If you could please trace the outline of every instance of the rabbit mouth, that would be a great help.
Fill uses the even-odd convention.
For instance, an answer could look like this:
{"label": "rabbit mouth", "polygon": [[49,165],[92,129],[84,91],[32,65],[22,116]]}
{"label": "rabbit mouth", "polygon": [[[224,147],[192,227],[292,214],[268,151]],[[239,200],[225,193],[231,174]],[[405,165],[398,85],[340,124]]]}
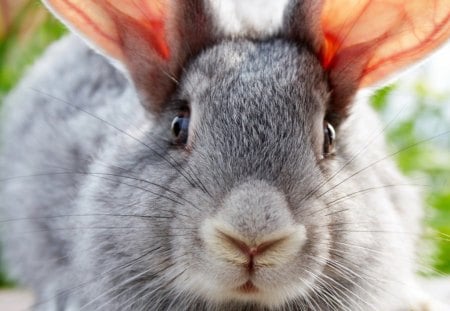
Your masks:
{"label": "rabbit mouth", "polygon": [[237,288],[237,291],[242,294],[251,294],[258,293],[260,290],[255,286],[251,280],[248,280],[247,282]]}

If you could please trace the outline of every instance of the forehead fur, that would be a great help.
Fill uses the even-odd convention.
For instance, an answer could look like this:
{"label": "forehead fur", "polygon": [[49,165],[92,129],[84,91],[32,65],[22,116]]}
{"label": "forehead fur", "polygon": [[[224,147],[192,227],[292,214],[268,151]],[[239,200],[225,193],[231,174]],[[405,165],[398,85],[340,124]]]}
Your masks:
{"label": "forehead fur", "polygon": [[[278,164],[287,160],[298,166],[298,160],[302,157],[313,160],[314,138],[323,133],[321,129],[327,101],[327,85],[324,74],[317,59],[306,49],[282,40],[276,40],[265,42],[254,42],[244,40],[225,42],[204,52],[191,65],[185,78],[181,96],[189,100],[192,107],[192,127],[197,148],[205,148],[204,152],[210,154],[211,150],[215,151],[211,156],[211,163],[228,163],[231,170],[239,169],[242,174],[272,178],[274,174],[278,175],[282,167]],[[299,152],[293,152],[293,148],[306,151],[299,156]]]}
{"label": "forehead fur", "polygon": [[[195,104],[203,105],[212,101],[221,101],[223,108],[235,105],[239,102],[246,101],[250,106],[256,105],[263,110],[269,107],[286,106],[295,101],[300,110],[303,102],[308,97],[313,97],[306,106],[310,108],[316,104],[322,107],[326,102],[327,96],[327,85],[324,72],[317,59],[307,48],[279,39],[263,42],[256,42],[245,40],[225,41],[205,51],[192,61],[186,71],[188,75],[183,77],[184,83],[181,89],[182,95]],[[201,96],[209,96],[208,101],[202,100]]]}
{"label": "forehead fur", "polygon": [[207,0],[216,24],[220,31],[227,35],[235,35],[242,36],[242,34],[249,34],[253,35],[257,34],[261,37],[271,35],[279,31],[282,28],[284,12],[290,0],[244,0],[229,0],[225,1]]}

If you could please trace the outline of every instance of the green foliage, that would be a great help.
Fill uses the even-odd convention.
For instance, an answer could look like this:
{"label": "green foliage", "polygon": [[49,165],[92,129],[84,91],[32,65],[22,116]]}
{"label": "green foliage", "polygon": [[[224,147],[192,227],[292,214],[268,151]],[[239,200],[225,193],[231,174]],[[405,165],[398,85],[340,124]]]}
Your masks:
{"label": "green foliage", "polygon": [[[66,32],[62,25],[48,14],[34,1],[30,1],[24,5],[12,21],[8,27],[8,31],[4,32],[0,38],[0,106],[5,95],[19,80],[26,70],[51,42],[60,37]],[[15,284],[7,278],[5,269],[0,265],[0,288],[11,287]],[[34,20],[33,23],[24,23],[30,20]],[[1,26],[6,27],[6,25]]]}
{"label": "green foliage", "polygon": [[[0,289],[3,288],[9,288],[14,286],[16,284],[8,278],[7,275],[6,271],[4,271],[4,269],[1,265],[0,268]],[[1,251],[0,254],[1,256]]]}
{"label": "green foliage", "polygon": [[450,198],[450,191],[447,183],[447,190],[437,191],[430,194],[428,201],[431,206],[433,206],[435,213],[429,223],[435,230],[433,237],[436,241],[437,244],[435,258],[436,256],[435,269],[439,272],[450,274]]}
{"label": "green foliage", "polygon": [[372,95],[371,100],[372,104],[375,109],[380,110],[385,109],[387,105],[387,101],[388,97],[395,88],[395,86],[394,85],[390,85],[383,88],[379,89],[376,93]]}
{"label": "green foliage", "polygon": [[52,17],[42,11],[38,19],[34,23],[27,25],[34,27],[31,29],[23,29],[24,19],[29,18],[38,8],[33,0],[30,4],[25,6],[19,13],[10,26],[8,31],[3,38],[0,38],[0,101],[4,96],[17,82],[25,70],[43,51],[50,43],[66,32],[62,25]]}
{"label": "green foliage", "polygon": [[436,246],[433,256],[435,274],[445,273],[450,275],[450,149],[450,124],[445,119],[445,109],[448,109],[448,103],[450,96],[450,91],[446,94],[436,94],[431,91],[431,87],[419,79],[413,87],[409,87],[407,91],[413,94],[413,102],[408,102],[407,107],[400,107],[400,112],[391,113],[394,99],[392,95],[397,90],[395,85],[388,86],[376,92],[372,98],[372,104],[384,117],[386,122],[390,124],[387,129],[387,137],[400,169],[414,181],[419,179],[419,183],[428,185],[424,188],[427,210],[426,225],[428,229],[425,238],[430,240]]}

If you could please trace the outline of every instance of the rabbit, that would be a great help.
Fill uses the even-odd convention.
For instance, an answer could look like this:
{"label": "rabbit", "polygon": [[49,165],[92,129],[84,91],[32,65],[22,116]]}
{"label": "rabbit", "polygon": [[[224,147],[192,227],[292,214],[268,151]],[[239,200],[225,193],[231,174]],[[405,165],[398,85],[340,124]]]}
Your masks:
{"label": "rabbit", "polygon": [[383,128],[360,89],[378,84],[437,49],[450,35],[450,6],[447,0],[434,0],[432,6],[419,0],[361,1],[325,0],[283,1],[270,7],[278,17],[273,19],[267,13],[247,18],[236,0],[231,2],[240,15],[227,24],[233,9],[214,1],[183,1],[155,0],[117,1],[45,0],[45,5],[74,32],[52,45],[5,100],[1,124],[1,201],[4,256],[14,276],[35,293],[34,310],[446,310],[422,291],[416,278],[418,241],[422,211],[420,194],[398,171],[387,150],[383,136]]}

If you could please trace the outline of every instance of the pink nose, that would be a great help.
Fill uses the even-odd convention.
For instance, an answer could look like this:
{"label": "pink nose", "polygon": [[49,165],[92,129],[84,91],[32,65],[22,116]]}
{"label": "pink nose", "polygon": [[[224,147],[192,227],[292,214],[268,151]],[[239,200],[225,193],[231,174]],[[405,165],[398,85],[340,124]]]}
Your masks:
{"label": "pink nose", "polygon": [[267,252],[272,251],[277,251],[277,248],[283,248],[283,244],[286,244],[292,235],[290,234],[273,239],[262,242],[258,244],[245,242],[236,237],[234,237],[220,230],[216,229],[216,236],[220,239],[227,242],[227,244],[245,256],[246,260],[241,263],[247,268],[248,273],[253,273],[255,269],[255,264],[257,261],[257,257],[263,257]]}
{"label": "pink nose", "polygon": [[249,245],[245,242],[238,239],[218,230],[218,232],[223,238],[228,240],[236,249],[240,250],[243,254],[247,256],[248,260],[246,264],[247,269],[249,273],[253,273],[255,266],[255,262],[254,260],[256,256],[261,255],[268,250],[272,248],[276,248],[277,244],[281,243],[286,238],[280,238],[275,240],[263,242],[258,245]]}
{"label": "pink nose", "polygon": [[296,223],[291,214],[285,195],[277,189],[262,181],[253,180],[243,184],[231,190],[223,200],[216,215],[203,221],[200,230],[200,236],[204,243],[206,253],[222,265],[229,264],[240,268],[244,267],[247,273],[257,273],[257,270],[270,269],[287,264],[296,257],[306,241],[306,227],[302,224]]}

